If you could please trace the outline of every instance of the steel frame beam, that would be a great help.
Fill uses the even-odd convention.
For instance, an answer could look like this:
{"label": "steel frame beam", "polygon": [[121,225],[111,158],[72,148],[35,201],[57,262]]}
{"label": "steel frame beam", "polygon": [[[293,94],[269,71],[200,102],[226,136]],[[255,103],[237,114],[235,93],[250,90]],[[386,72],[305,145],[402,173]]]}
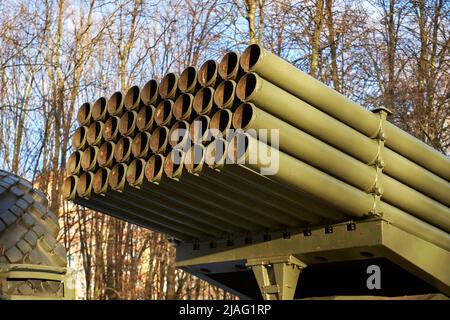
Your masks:
{"label": "steel frame beam", "polygon": [[[297,230],[293,229],[263,235],[217,240],[213,242],[199,242],[179,243],[177,247],[177,267],[202,278],[210,281],[209,274],[227,272],[238,272],[245,268],[254,267],[256,261],[269,260],[264,266],[271,266],[270,260],[275,256],[294,257],[300,266],[320,263],[358,260],[376,258],[386,258],[433,286],[446,295],[450,296],[450,252],[403,230],[380,218],[356,222],[354,221],[308,230]],[[290,286],[296,288],[296,277],[291,277]],[[218,285],[228,290],[226,286],[214,282]],[[274,284],[283,286],[283,282]]]}

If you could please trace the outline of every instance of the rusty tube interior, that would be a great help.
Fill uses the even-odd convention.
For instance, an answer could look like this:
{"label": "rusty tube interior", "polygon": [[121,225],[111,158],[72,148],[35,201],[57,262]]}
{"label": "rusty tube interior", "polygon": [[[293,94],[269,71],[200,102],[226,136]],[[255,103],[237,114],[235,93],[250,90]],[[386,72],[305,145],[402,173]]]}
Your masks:
{"label": "rusty tube interior", "polygon": [[168,143],[169,129],[166,127],[162,126],[155,129],[151,135],[150,140],[150,147],[153,153],[163,153],[166,151]]}
{"label": "rusty tube interior", "polygon": [[214,89],[210,87],[205,87],[207,88],[201,88],[196,94],[194,98],[193,105],[193,107],[197,114],[201,115],[206,114],[210,114],[214,109],[214,97],[215,91]]}
{"label": "rusty tube interior", "polygon": [[162,154],[156,154],[151,156],[149,160],[147,162],[145,168],[145,176],[148,181],[154,183],[154,182],[158,182],[161,180],[163,172],[163,166],[165,158]]}
{"label": "rusty tube interior", "polygon": [[153,128],[155,123],[154,119],[155,109],[154,107],[150,105],[151,106],[143,106],[139,111],[137,115],[136,125],[139,130],[142,131],[152,131]]}
{"label": "rusty tube interior", "polygon": [[171,128],[169,132],[169,143],[173,148],[178,147],[182,147],[186,145],[189,141],[189,127],[190,127],[189,123],[183,120],[180,120],[175,123]]}
{"label": "rusty tube interior", "polygon": [[64,180],[63,189],[63,198],[66,200],[71,200],[75,199],[76,195],[77,188],[78,178],[77,176],[71,175]]}
{"label": "rusty tube interior", "polygon": [[228,130],[232,128],[232,119],[233,113],[228,109],[222,109],[218,111],[217,111],[211,119],[210,124],[211,134],[216,137],[221,136],[225,137],[227,134]]}
{"label": "rusty tube interior", "polygon": [[103,133],[103,138],[107,141],[115,141],[118,139],[119,135],[119,124],[120,118],[115,116],[108,118],[104,126]]}
{"label": "rusty tube interior", "polygon": [[232,80],[228,80],[221,82],[215,91],[214,96],[214,101],[216,105],[220,108],[231,108],[233,105],[236,99],[235,92],[236,87],[236,83]]}
{"label": "rusty tube interior", "polygon": [[203,63],[199,70],[198,75],[198,80],[202,87],[213,87],[217,85],[222,80],[218,72],[218,63],[214,60],[207,60],[207,61]]}
{"label": "rusty tube interior", "polygon": [[226,80],[235,80],[239,78],[243,73],[243,71],[240,65],[240,56],[238,53],[234,52],[227,52],[222,58],[219,64],[219,66],[218,71],[221,77]]}
{"label": "rusty tube interior", "polygon": [[124,113],[120,119],[119,124],[119,132],[124,136],[133,136],[135,132],[136,126],[137,115],[136,111],[126,111],[128,112]]}
{"label": "rusty tube interior", "polygon": [[160,97],[158,91],[158,83],[155,79],[150,79],[144,86],[141,91],[141,99],[144,104],[144,105],[148,106],[152,105],[155,106],[158,102],[159,104]]}
{"label": "rusty tube interior", "polygon": [[257,89],[257,78],[255,74],[251,73],[247,73],[240,79],[237,85],[236,90],[236,94],[239,99],[243,101],[246,101],[250,99],[253,94]]}
{"label": "rusty tube interior", "polygon": [[123,93],[120,91],[116,91],[118,92],[113,93],[109,99],[107,105],[108,113],[112,116],[121,116],[124,110],[123,107],[123,99],[124,101]]}
{"label": "rusty tube interior", "polygon": [[159,126],[170,126],[173,120],[173,112],[172,114],[173,106],[173,101],[169,100],[165,100],[161,102],[160,102],[157,107],[155,111],[155,116],[154,116],[156,124]]}
{"label": "rusty tube interior", "polygon": [[94,103],[92,109],[92,119],[95,121],[105,121],[108,115],[107,106],[107,101],[105,97],[99,97]]}
{"label": "rusty tube interior", "polygon": [[82,126],[88,126],[90,123],[92,119],[92,107],[90,103],[88,102],[84,103],[83,103],[79,109],[77,115],[77,119],[78,123]]}
{"label": "rusty tube interior", "polygon": [[227,157],[234,163],[245,163],[246,156],[248,152],[250,144],[249,141],[248,134],[241,132],[233,136],[228,144],[227,149]]}
{"label": "rusty tube interior", "polygon": [[84,126],[81,126],[76,129],[72,138],[72,145],[75,149],[80,150],[84,149],[86,147],[87,139],[87,134],[88,128]]}
{"label": "rusty tube interior", "polygon": [[173,149],[166,158],[164,162],[164,173],[165,173],[167,177],[176,179],[180,177],[182,173],[183,167],[184,158],[184,154],[181,150],[175,149]]}
{"label": "rusty tube interior", "polygon": [[233,127],[237,129],[247,130],[249,126],[254,118],[254,108],[252,104],[248,103],[243,103],[234,111],[232,121]]}
{"label": "rusty tube interior", "polygon": [[108,168],[103,167],[103,168],[98,169],[94,175],[93,182],[93,191],[97,194],[105,194],[107,191],[108,187],[108,183],[110,171],[110,169]]}
{"label": "rusty tube interior", "polygon": [[114,153],[114,157],[117,162],[127,162],[129,159],[131,154],[131,150],[132,140],[130,137],[121,137],[119,141],[117,143],[115,147]]}
{"label": "rusty tube interior", "polygon": [[87,136],[87,141],[89,145],[97,145],[101,143],[104,124],[100,121],[95,121],[97,122],[92,122],[88,129]]}
{"label": "rusty tube interior", "polygon": [[245,72],[249,72],[253,70],[253,68],[257,65],[261,58],[263,52],[261,48],[258,44],[252,44],[245,49],[242,55],[240,60],[240,64],[242,68]]}
{"label": "rusty tube interior", "polygon": [[83,152],[78,150],[77,150],[73,152],[72,153],[69,157],[67,163],[67,172],[71,175],[75,175],[79,173],[81,168],[81,160]]}
{"label": "rusty tube interior", "polygon": [[92,190],[93,176],[95,175],[91,172],[84,172],[79,178],[77,185],[77,192],[78,196],[85,198],[89,198]]}
{"label": "rusty tube interior", "polygon": [[94,146],[89,146],[83,153],[81,159],[81,166],[84,171],[88,171],[92,170],[96,167],[98,151],[98,147]]}
{"label": "rusty tube interior", "polygon": [[100,167],[108,167],[112,166],[114,159],[114,153],[115,145],[112,141],[108,141],[104,143],[103,143],[100,148],[98,154],[97,161]]}
{"label": "rusty tube interior", "polygon": [[135,86],[130,87],[127,91],[125,95],[124,102],[126,109],[131,110],[139,109],[141,97],[140,99],[141,91],[139,87],[140,86],[135,85]]}
{"label": "rusty tube interior", "polygon": [[224,165],[227,156],[226,152],[227,148],[227,144],[226,140],[222,139],[218,138],[220,139],[216,139],[207,146],[204,153],[204,162],[209,166],[215,168]]}
{"label": "rusty tube interior", "polygon": [[204,162],[204,158],[205,148],[203,145],[199,144],[193,144],[186,153],[184,161],[184,165],[187,171],[194,174],[199,173],[201,170]]}
{"label": "rusty tube interior", "polygon": [[160,82],[158,91],[160,96],[164,99],[174,99],[177,94],[179,89],[178,88],[178,76],[174,73],[167,73]]}
{"label": "rusty tube interior", "polygon": [[185,120],[189,121],[190,119],[193,114],[193,103],[194,97],[193,95],[189,93],[185,93],[185,94],[180,95],[176,100],[173,106],[173,113],[174,117],[178,120]]}
{"label": "rusty tube interior", "polygon": [[135,159],[128,167],[126,178],[129,185],[135,187],[142,185],[145,169],[146,162],[142,159]]}
{"label": "rusty tube interior", "polygon": [[117,163],[111,170],[109,176],[108,182],[111,189],[116,190],[122,190],[125,185],[127,168],[127,165],[123,163]]}
{"label": "rusty tube interior", "polygon": [[210,140],[211,137],[208,135],[209,131],[210,118],[208,116],[204,115],[200,115],[195,118],[191,124],[189,128],[189,134],[190,140],[194,143],[203,143]]}
{"label": "rusty tube interior", "polygon": [[192,66],[188,66],[188,67],[184,69],[180,76],[179,81],[179,87],[181,92],[186,93],[194,93],[198,87],[198,71],[196,67]]}
{"label": "rusty tube interior", "polygon": [[133,140],[132,147],[132,151],[133,155],[137,158],[142,158],[147,157],[148,153],[150,149],[150,140],[151,136],[150,133],[146,132],[139,132]]}

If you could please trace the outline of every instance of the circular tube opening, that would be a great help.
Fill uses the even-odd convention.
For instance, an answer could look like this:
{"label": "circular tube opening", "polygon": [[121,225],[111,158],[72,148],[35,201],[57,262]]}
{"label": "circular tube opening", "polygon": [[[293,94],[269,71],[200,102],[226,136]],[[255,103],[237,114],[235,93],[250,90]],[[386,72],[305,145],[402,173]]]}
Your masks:
{"label": "circular tube opening", "polygon": [[82,167],[84,171],[89,171],[95,168],[96,160],[98,151],[98,147],[91,146],[85,150],[82,155],[81,160],[81,167]]}
{"label": "circular tube opening", "polygon": [[160,153],[164,152],[167,146],[168,141],[169,129],[166,127],[159,127],[155,129],[150,138],[150,147],[154,154],[155,153]]}
{"label": "circular tube opening", "polygon": [[210,118],[208,116],[204,115],[199,115],[201,116],[196,117],[190,126],[189,131],[189,136],[191,140],[195,143],[202,143],[210,140],[207,134],[209,131]]}
{"label": "circular tube opening", "polygon": [[140,88],[136,85],[128,89],[128,90],[125,95],[124,102],[125,106],[128,110],[132,110],[137,108],[139,106],[140,98]]}
{"label": "circular tube opening", "polygon": [[185,93],[177,98],[173,106],[173,113],[176,119],[179,120],[185,120],[189,119],[189,118],[192,113],[192,104],[194,99],[193,95],[189,93]]}
{"label": "circular tube opening", "polygon": [[235,92],[236,84],[234,81],[230,80],[226,80],[226,81],[221,82],[217,88],[214,94],[214,101],[216,105],[220,108],[228,108],[232,106],[235,99]]}
{"label": "circular tube opening", "polygon": [[88,128],[84,126],[77,128],[72,138],[72,144],[75,149],[82,149],[85,147],[86,143],[87,134]]}
{"label": "circular tube opening", "polygon": [[153,128],[154,122],[154,118],[155,108],[152,106],[144,106],[144,107],[140,109],[137,115],[136,125],[137,127],[140,131],[149,131]]}
{"label": "circular tube opening", "polygon": [[204,159],[205,163],[209,166],[215,167],[218,165],[222,165],[225,163],[226,155],[226,141],[222,139],[216,139],[206,147]]}
{"label": "circular tube opening", "polygon": [[127,166],[121,163],[117,163],[112,169],[109,175],[109,186],[114,190],[121,190],[124,186],[126,178],[126,176]]}
{"label": "circular tube opening", "polygon": [[92,117],[94,121],[103,121],[106,119],[107,113],[107,101],[105,97],[99,97],[95,102],[92,108]]}
{"label": "circular tube opening", "polygon": [[150,134],[146,132],[141,132],[134,138],[132,146],[132,151],[133,155],[137,158],[146,157],[147,154],[149,149]]}
{"label": "circular tube opening", "polygon": [[63,198],[66,200],[72,200],[74,199],[76,195],[76,191],[77,187],[78,177],[74,176],[69,176],[64,180],[63,189]]}
{"label": "circular tube opening", "polygon": [[247,72],[253,71],[257,64],[260,60],[263,51],[260,45],[256,44],[252,44],[245,49],[240,60],[240,64],[244,71]]}
{"label": "circular tube opening", "polygon": [[240,57],[238,53],[234,52],[229,52],[224,55],[219,64],[219,72],[220,76],[224,79],[229,79],[237,76],[237,74],[239,70],[239,59]]}
{"label": "circular tube opening", "polygon": [[238,129],[247,130],[254,116],[254,111],[253,106],[249,103],[243,103],[236,109],[233,115],[232,122],[234,128]]}
{"label": "circular tube opening", "polygon": [[186,142],[187,144],[187,142],[189,138],[189,123],[185,121],[181,120],[181,121],[176,122],[171,128],[169,132],[169,144],[173,147],[180,146],[178,147],[183,147]]}
{"label": "circular tube opening", "polygon": [[148,106],[153,105],[157,102],[158,98],[158,83],[155,79],[150,79],[144,86],[141,91],[141,99],[144,104]]}
{"label": "circular tube opening", "polygon": [[216,61],[214,60],[207,60],[207,61],[203,63],[199,70],[198,74],[198,78],[200,83],[203,87],[211,86],[215,86],[214,85],[217,79],[218,73],[218,65]]}
{"label": "circular tube opening", "polygon": [[119,115],[122,113],[123,109],[123,96],[122,92],[118,91],[112,95],[108,101],[107,105],[108,113],[113,116]]}
{"label": "circular tube opening", "polygon": [[165,100],[161,102],[160,102],[155,111],[155,116],[154,116],[156,124],[159,126],[171,125],[170,124],[172,120],[172,116],[173,102],[169,100]]}
{"label": "circular tube opening", "polygon": [[110,166],[111,165],[114,158],[114,152],[115,144],[109,141],[103,143],[100,148],[98,154],[98,159],[97,159],[99,166],[104,167]]}
{"label": "circular tube opening", "polygon": [[152,155],[148,161],[145,168],[145,177],[146,177],[148,181],[153,182],[160,181],[162,177],[164,160],[165,160],[164,156],[163,156],[159,154],[155,154],[157,155]]}
{"label": "circular tube opening", "polygon": [[78,123],[82,126],[87,125],[90,123],[92,114],[92,108],[90,103],[88,102],[84,103],[83,103],[79,109],[77,115],[77,119]]}
{"label": "circular tube opening", "polygon": [[136,124],[137,113],[134,111],[127,111],[126,113],[121,116],[119,123],[119,131],[122,135],[126,136],[131,135],[135,132],[134,131]]}
{"label": "circular tube opening", "polygon": [[87,136],[87,141],[89,145],[95,145],[99,143],[101,141],[103,128],[103,123],[99,121],[98,121],[91,123],[91,124],[88,129]]}
{"label": "circular tube opening", "polygon": [[75,151],[69,156],[67,164],[67,172],[71,175],[75,175],[79,173],[80,172],[81,164],[81,159],[83,152],[76,150],[78,151]]}
{"label": "circular tube opening", "polygon": [[176,74],[172,73],[167,73],[163,78],[159,86],[159,93],[162,98],[166,99],[173,98],[176,93],[178,84],[178,78]]}
{"label": "circular tube opening", "polygon": [[93,183],[93,191],[97,194],[102,194],[106,193],[108,185],[108,181],[109,177],[110,169],[106,168],[99,168],[101,169],[97,170],[94,176]]}
{"label": "circular tube opening", "polygon": [[109,118],[106,122],[104,126],[103,134],[103,138],[107,141],[111,141],[116,139],[118,135],[119,131],[119,124],[120,118],[114,116]]}
{"label": "circular tube opening", "polygon": [[194,145],[190,147],[188,151],[186,153],[184,161],[184,165],[187,171],[191,173],[196,173],[200,172],[203,165],[204,159],[204,153],[205,149],[203,145],[199,144],[194,144]]}
{"label": "circular tube opening", "polygon": [[145,161],[141,159],[135,159],[128,167],[127,173],[126,175],[126,179],[129,185],[136,187],[142,184],[142,179],[144,175]]}
{"label": "circular tube opening", "polygon": [[197,83],[197,68],[192,66],[188,66],[188,67],[184,69],[180,76],[179,83],[179,87],[181,92],[186,93],[195,90]]}
{"label": "circular tube opening", "polygon": [[114,153],[114,157],[117,162],[125,162],[129,159],[131,152],[132,139],[128,137],[122,137],[118,142],[115,147]]}
{"label": "circular tube opening", "polygon": [[176,178],[180,176],[181,176],[182,170],[183,168],[184,154],[181,150],[175,149],[174,148],[166,158],[164,162],[164,171],[166,175],[170,178]]}
{"label": "circular tube opening", "polygon": [[226,109],[222,109],[215,113],[210,122],[211,134],[216,137],[221,136],[219,135],[226,136],[228,130],[231,129],[232,123],[232,113],[230,110]]}
{"label": "circular tube opening", "polygon": [[213,107],[213,105],[214,89],[210,87],[205,87],[207,88],[201,88],[196,94],[194,98],[193,105],[194,110],[200,115],[205,114],[211,111]]}
{"label": "circular tube opening", "polygon": [[93,173],[91,172],[84,172],[79,178],[77,185],[77,192],[78,196],[83,197],[89,197],[91,192],[93,179]]}
{"label": "circular tube opening", "polygon": [[239,99],[243,101],[247,101],[247,100],[251,99],[252,94],[255,92],[257,85],[257,77],[255,74],[251,73],[247,73],[240,79],[237,85],[236,93]]}
{"label": "circular tube opening", "polygon": [[249,139],[247,134],[243,133],[239,133],[235,135],[234,135],[230,142],[228,146],[227,152],[227,156],[231,159],[233,163],[245,163],[245,160],[246,156],[249,146]]}

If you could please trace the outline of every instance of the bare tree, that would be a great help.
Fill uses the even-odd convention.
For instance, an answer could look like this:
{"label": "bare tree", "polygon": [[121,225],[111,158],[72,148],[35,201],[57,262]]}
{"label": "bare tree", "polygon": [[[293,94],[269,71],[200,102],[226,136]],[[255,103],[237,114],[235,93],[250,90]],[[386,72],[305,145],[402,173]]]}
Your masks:
{"label": "bare tree", "polygon": [[238,0],[234,0],[235,5],[242,17],[246,18],[248,26],[249,43],[261,43],[263,34],[264,26],[266,0],[244,0],[242,5]]}

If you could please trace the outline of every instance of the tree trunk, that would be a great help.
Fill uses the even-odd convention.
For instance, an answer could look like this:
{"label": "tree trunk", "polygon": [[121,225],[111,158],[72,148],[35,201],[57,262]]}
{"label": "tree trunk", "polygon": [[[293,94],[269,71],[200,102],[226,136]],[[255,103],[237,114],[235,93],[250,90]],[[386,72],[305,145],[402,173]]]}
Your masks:
{"label": "tree trunk", "polygon": [[340,84],[338,75],[337,54],[337,42],[335,30],[334,25],[333,10],[332,8],[333,4],[333,0],[326,0],[326,8],[328,35],[328,40],[330,48],[331,62],[331,76],[333,85],[335,90],[340,91]]}
{"label": "tree trunk", "polygon": [[319,64],[319,52],[321,48],[320,38],[323,27],[323,10],[324,4],[323,0],[317,0],[315,8],[314,25],[313,32],[311,38],[311,49],[310,72],[310,76],[317,77],[318,68]]}

